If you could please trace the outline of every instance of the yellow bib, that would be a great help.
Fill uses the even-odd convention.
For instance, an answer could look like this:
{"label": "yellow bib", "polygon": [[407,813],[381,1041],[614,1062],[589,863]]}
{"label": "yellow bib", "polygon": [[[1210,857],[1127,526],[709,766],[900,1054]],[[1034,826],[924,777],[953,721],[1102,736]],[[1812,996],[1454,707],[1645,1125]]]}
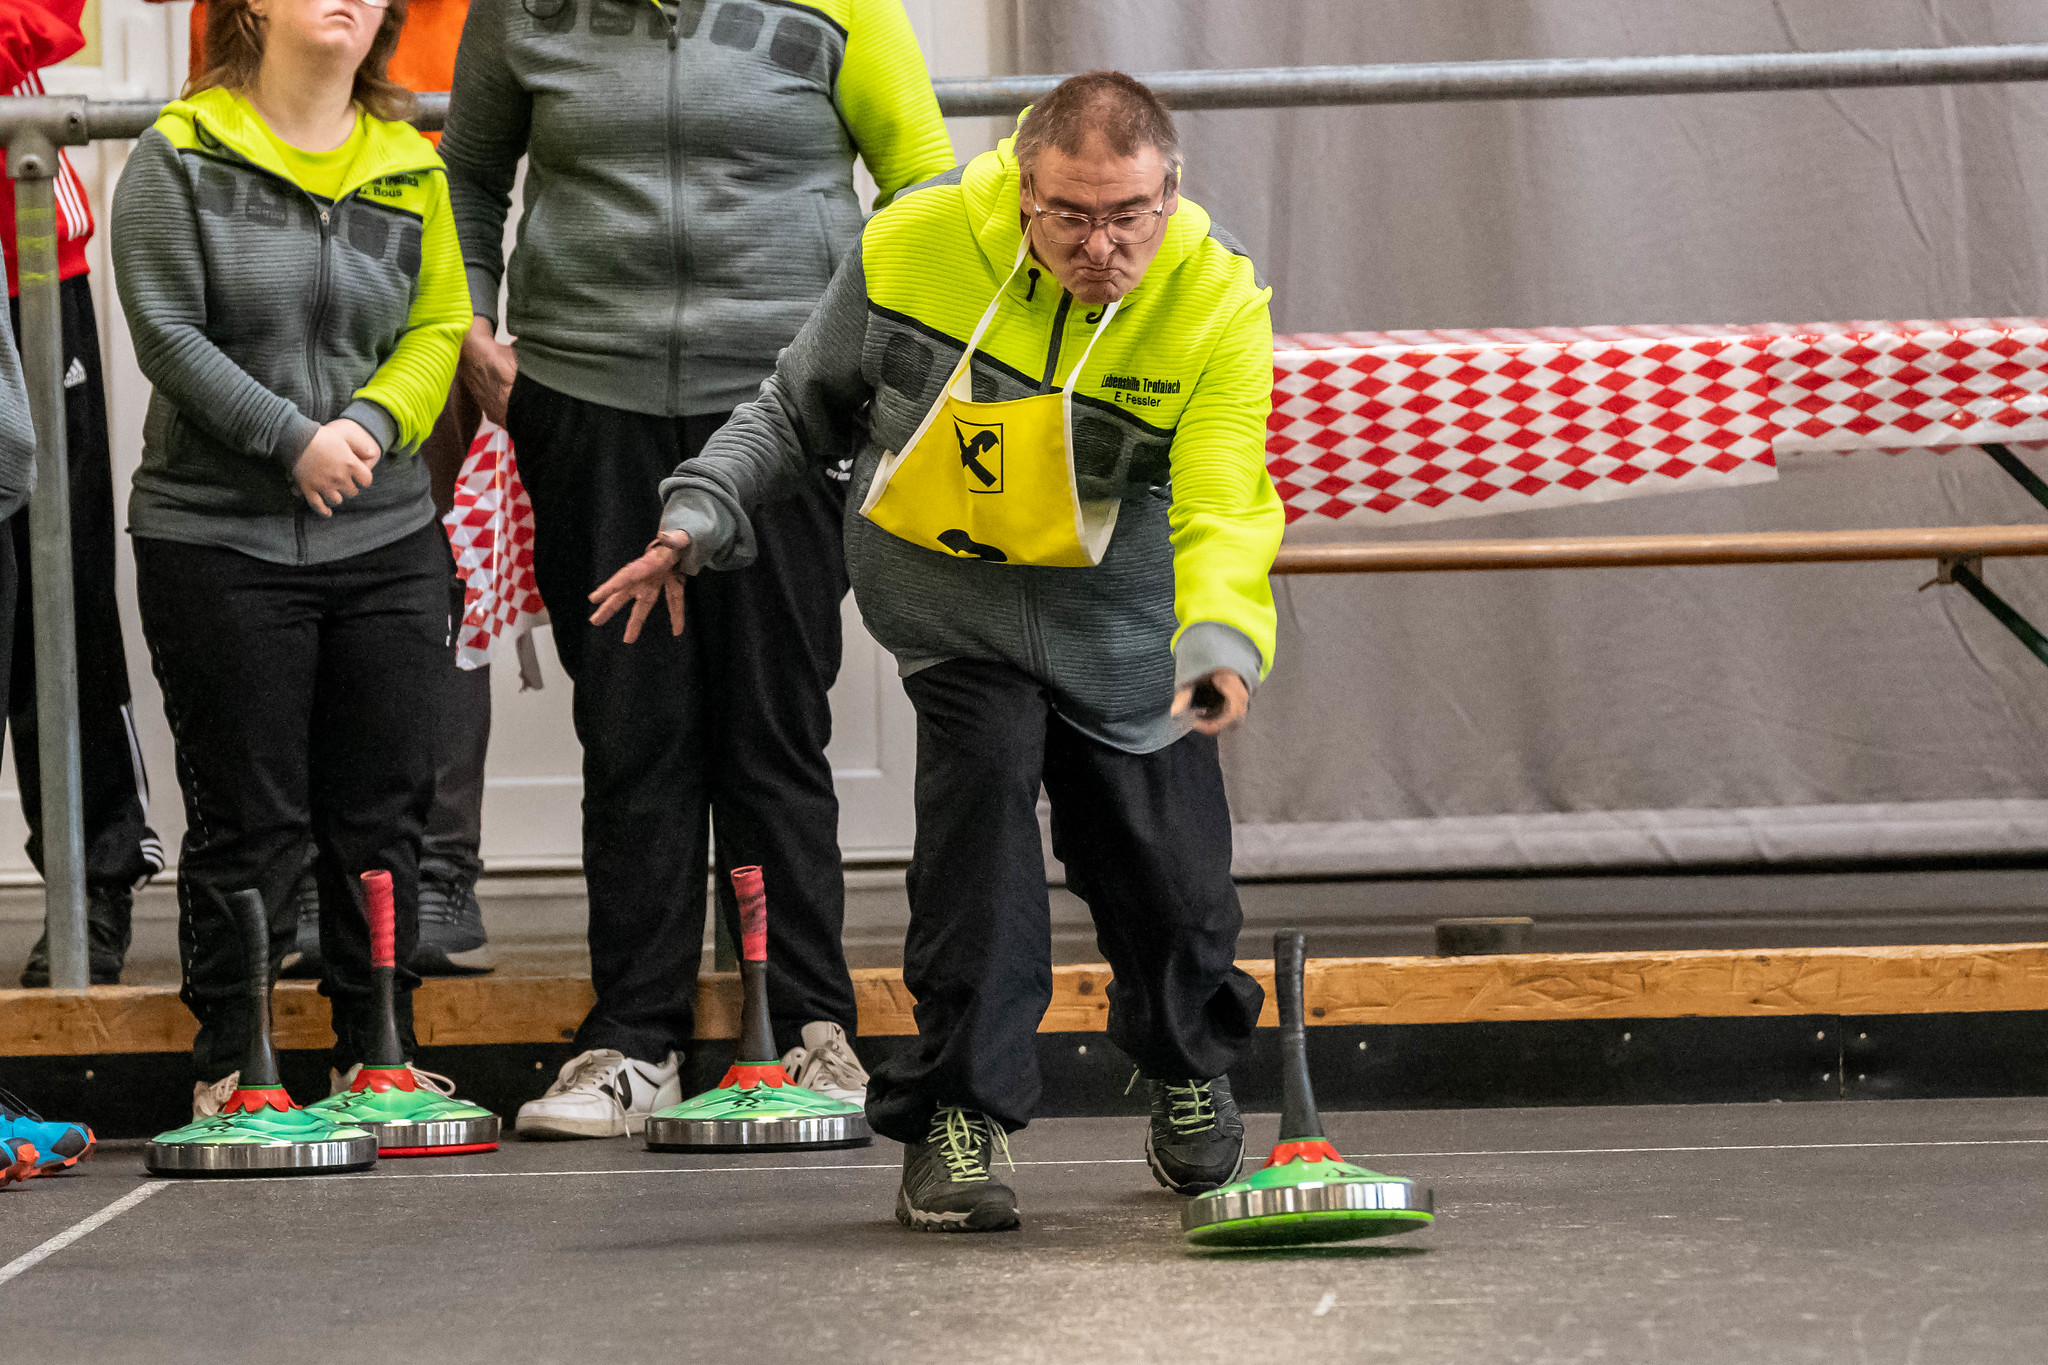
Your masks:
{"label": "yellow bib", "polygon": [[1036,566],[1085,567],[1099,564],[1118,519],[1119,499],[1083,501],[1078,494],[1072,449],[1072,399],[1090,351],[1117,312],[1118,302],[1110,303],[1061,392],[1002,402],[973,402],[969,364],[1028,249],[1028,240],[983,316],[941,394],[902,452],[885,453],[860,510],[874,523],[899,538],[956,557]]}

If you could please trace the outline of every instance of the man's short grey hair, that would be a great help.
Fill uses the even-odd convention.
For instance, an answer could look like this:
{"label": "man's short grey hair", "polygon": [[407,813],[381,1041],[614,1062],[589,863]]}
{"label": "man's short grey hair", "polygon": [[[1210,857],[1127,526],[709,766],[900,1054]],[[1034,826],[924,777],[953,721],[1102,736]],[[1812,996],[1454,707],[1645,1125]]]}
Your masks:
{"label": "man's short grey hair", "polygon": [[1020,165],[1028,168],[1040,151],[1053,146],[1069,157],[1081,155],[1090,135],[1100,135],[1115,155],[1128,158],[1147,146],[1159,151],[1176,180],[1182,164],[1176,128],[1169,110],[1147,86],[1123,72],[1098,69],[1068,78],[1029,108],[1016,137],[1015,153]]}

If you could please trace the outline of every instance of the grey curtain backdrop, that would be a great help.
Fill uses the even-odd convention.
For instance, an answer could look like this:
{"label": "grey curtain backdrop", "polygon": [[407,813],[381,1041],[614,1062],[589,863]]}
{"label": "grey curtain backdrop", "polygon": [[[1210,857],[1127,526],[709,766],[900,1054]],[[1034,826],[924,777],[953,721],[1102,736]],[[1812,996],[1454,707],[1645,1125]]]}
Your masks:
{"label": "grey curtain backdrop", "polygon": [[[2042,853],[2048,844],[2048,670],[1956,587],[1917,592],[1929,564],[1393,576],[1275,581],[1282,623],[1277,667],[1227,751],[1242,874],[1253,876],[1759,864]],[[2048,88],[2039,85],[1184,114],[1187,192],[1245,241],[1271,284],[1279,331],[1968,317],[2047,314]],[[1175,68],[1800,50],[2048,40],[2048,4],[2026,0],[1040,0],[1023,6],[1022,70]],[[2035,522],[2048,516],[1980,453],[1803,457],[1776,484],[1376,532],[1404,539]],[[2006,559],[1988,568],[1992,586],[2048,626],[2048,562]],[[1350,521],[1301,528],[1304,536],[1344,540],[1364,529]],[[2048,451],[2020,453],[2048,473]]]}

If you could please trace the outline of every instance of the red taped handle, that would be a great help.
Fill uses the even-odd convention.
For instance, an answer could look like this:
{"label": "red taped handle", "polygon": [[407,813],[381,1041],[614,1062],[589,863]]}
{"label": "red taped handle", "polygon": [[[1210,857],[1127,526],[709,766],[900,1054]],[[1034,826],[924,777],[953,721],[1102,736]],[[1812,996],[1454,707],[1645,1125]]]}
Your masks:
{"label": "red taped handle", "polygon": [[733,869],[731,876],[738,904],[741,934],[741,957],[746,961],[766,963],[767,958],[767,910],[762,872],[758,865]]}
{"label": "red taped handle", "polygon": [[391,876],[387,871],[377,870],[360,874],[365,891],[366,910],[370,932],[371,964],[373,968],[395,967],[395,912]]}

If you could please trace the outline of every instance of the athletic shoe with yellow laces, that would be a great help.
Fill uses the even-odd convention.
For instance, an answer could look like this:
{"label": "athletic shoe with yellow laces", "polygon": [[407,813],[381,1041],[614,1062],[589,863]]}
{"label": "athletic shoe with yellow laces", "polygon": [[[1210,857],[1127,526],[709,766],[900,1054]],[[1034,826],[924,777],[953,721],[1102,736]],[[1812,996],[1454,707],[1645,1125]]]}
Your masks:
{"label": "athletic shoe with yellow laces", "polygon": [[977,1232],[1011,1230],[1021,1226],[1014,1191],[993,1177],[991,1164],[998,1155],[1013,1170],[1005,1130],[985,1113],[951,1106],[934,1111],[925,1140],[906,1146],[903,1175],[896,1208],[897,1221],[916,1230],[944,1232]]}

